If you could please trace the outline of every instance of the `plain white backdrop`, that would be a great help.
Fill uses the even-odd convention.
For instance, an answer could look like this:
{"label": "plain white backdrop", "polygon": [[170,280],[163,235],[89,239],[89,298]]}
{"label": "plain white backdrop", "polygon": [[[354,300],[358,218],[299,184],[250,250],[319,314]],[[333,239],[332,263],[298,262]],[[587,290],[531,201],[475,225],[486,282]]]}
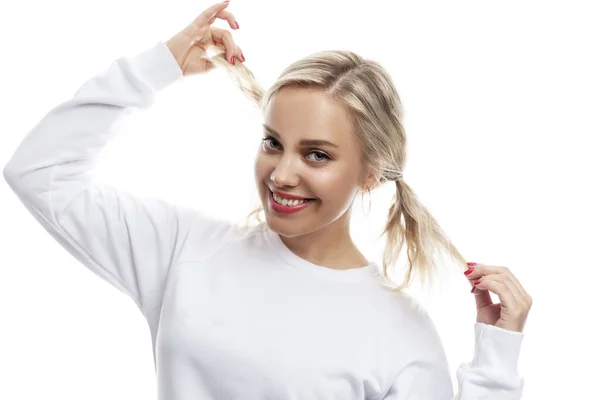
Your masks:
{"label": "plain white backdrop", "polygon": [[[323,1],[232,0],[229,9],[241,26],[233,35],[254,74],[266,89],[289,63],[316,51],[343,48],[380,62],[393,77],[404,105],[408,152],[405,179],[469,261],[509,267],[533,299],[518,367],[525,380],[524,400],[590,398],[597,392],[598,357],[597,308],[599,199],[598,191],[600,116],[599,12],[595,1]],[[0,398],[14,400],[55,397],[66,399],[151,399],[156,397],[150,333],[134,302],[81,265],[43,230],[2,180],[0,187]],[[244,217],[256,202],[253,162],[261,133],[262,117],[220,68],[205,75],[186,78],[158,93],[154,105],[147,111],[137,111],[119,123],[119,133],[104,151],[96,174],[104,180],[144,196],[159,196],[181,204],[192,205],[233,221]],[[120,57],[134,55],[175,34],[214,2],[205,0],[158,2],[124,0],[96,2],[59,0],[9,2],[0,7],[1,73],[0,164],[5,165],[22,139],[52,107],[71,98],[81,85]],[[456,368],[473,357],[475,303],[461,269],[450,267],[437,293],[411,290],[427,307],[443,339],[456,390]],[[351,229],[357,243],[370,259],[380,262],[383,241],[376,241],[393,195],[393,184],[373,192],[371,212],[364,218],[357,198]],[[218,20],[214,26],[229,29],[225,21]]]}

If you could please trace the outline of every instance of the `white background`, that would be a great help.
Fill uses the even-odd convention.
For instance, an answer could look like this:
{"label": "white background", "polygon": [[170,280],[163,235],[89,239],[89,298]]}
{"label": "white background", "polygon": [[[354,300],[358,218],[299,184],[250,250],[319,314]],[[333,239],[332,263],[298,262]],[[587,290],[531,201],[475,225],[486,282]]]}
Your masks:
{"label": "white background", "polygon": [[[405,179],[469,261],[509,267],[533,299],[518,367],[525,380],[524,400],[586,398],[597,392],[598,356],[597,309],[598,261],[598,148],[600,98],[599,15],[595,1],[367,1],[233,1],[229,8],[241,26],[233,35],[247,59],[246,63],[266,89],[287,65],[310,53],[326,49],[351,50],[381,63],[395,80],[404,106],[409,148]],[[57,398],[68,399],[151,399],[156,397],[150,334],[145,321],[132,301],[82,266],[43,230],[2,180],[0,187],[0,327],[0,399]],[[252,165],[261,132],[262,117],[221,69],[204,76],[192,77],[163,90],[150,110],[129,115],[120,125],[120,134],[105,148],[97,173],[107,181],[131,191],[193,205],[234,221],[245,216],[256,202]],[[4,166],[26,133],[54,106],[70,98],[85,81],[106,69],[115,58],[134,55],[175,34],[213,2],[209,1],[58,1],[10,1],[0,7],[1,79],[0,162]],[[474,298],[461,270],[452,268],[438,293],[411,292],[426,304],[444,342],[454,380],[457,366],[473,357]],[[355,203],[352,231],[359,247],[373,260],[380,261],[382,242],[374,243],[392,199],[393,183],[373,193],[370,216],[362,216],[360,200]],[[228,29],[224,20],[214,24]]]}

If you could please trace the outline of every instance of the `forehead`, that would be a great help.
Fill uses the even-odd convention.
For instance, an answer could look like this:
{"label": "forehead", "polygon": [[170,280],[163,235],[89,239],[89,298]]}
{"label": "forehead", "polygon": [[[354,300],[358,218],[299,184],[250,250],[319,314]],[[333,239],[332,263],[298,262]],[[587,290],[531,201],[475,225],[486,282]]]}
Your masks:
{"label": "forehead", "polygon": [[272,97],[266,110],[265,123],[279,133],[287,140],[297,140],[309,138],[330,140],[340,146],[354,137],[352,124],[344,108],[328,99],[323,90],[302,88],[287,87],[280,90]]}

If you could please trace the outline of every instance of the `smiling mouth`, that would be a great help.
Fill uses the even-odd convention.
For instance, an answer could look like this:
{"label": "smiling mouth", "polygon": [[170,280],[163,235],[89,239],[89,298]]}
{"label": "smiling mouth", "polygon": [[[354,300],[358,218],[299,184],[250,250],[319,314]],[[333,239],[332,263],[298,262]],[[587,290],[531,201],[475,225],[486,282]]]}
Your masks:
{"label": "smiling mouth", "polygon": [[291,207],[300,205],[314,201],[317,199],[310,198],[301,200],[295,199],[288,199],[282,198],[276,194],[274,193],[269,189],[270,195],[273,200],[278,204],[279,204],[283,206],[291,206]]}

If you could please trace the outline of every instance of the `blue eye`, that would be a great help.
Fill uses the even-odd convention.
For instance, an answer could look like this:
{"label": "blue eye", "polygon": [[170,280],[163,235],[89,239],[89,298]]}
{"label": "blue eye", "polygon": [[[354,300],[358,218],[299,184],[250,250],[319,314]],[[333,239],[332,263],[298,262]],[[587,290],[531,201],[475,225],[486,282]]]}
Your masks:
{"label": "blue eye", "polygon": [[331,158],[323,152],[313,151],[312,152],[308,154],[314,154],[324,157],[319,159],[314,159],[314,161],[319,162],[323,162]]}
{"label": "blue eye", "polygon": [[[277,141],[273,138],[269,136],[262,138],[263,144],[264,147],[265,145],[265,144],[268,140],[272,140],[276,142]],[[270,147],[272,146],[268,146],[266,147]]]}
{"label": "blue eye", "polygon": [[[313,161],[317,163],[322,163],[326,161],[332,159],[326,153],[319,151],[314,150],[307,154],[315,154],[319,156],[321,158],[314,158],[310,161]],[[274,146],[270,145],[267,145],[267,142],[270,141],[276,143],[278,147],[279,144],[277,140],[271,136],[267,136],[263,138],[262,137],[263,147],[269,149],[274,149]]]}

